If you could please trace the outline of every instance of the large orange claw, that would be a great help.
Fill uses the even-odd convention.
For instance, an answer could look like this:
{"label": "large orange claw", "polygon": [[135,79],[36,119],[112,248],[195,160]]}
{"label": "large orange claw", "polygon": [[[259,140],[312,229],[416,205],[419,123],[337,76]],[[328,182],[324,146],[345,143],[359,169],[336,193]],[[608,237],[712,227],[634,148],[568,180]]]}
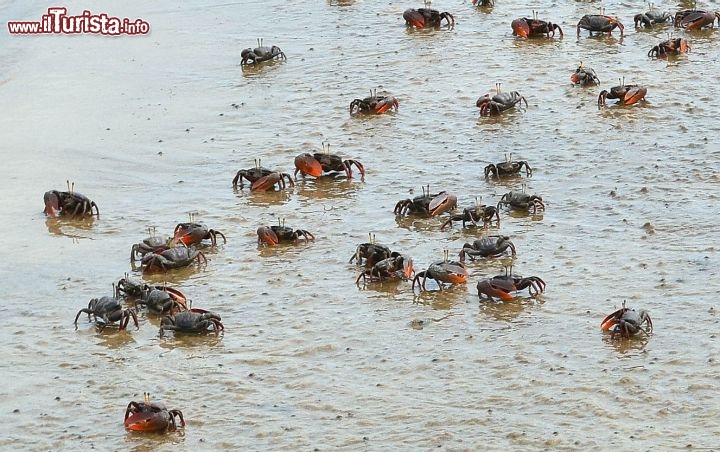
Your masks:
{"label": "large orange claw", "polygon": [[428,210],[431,216],[435,216],[445,212],[447,212],[457,207],[457,197],[454,195],[445,192],[441,192],[440,194],[431,200],[428,206]]}
{"label": "large orange claw", "polygon": [[627,105],[631,105],[635,103],[644,98],[648,90],[644,87],[639,86],[628,90],[624,97],[623,102]]}
{"label": "large orange claw", "polygon": [[414,9],[407,9],[403,14],[403,18],[405,19],[407,26],[413,26],[417,28],[423,28],[425,25],[425,18],[421,13]]}
{"label": "large orange claw", "polygon": [[272,189],[280,181],[282,186],[282,178],[279,172],[275,172],[270,174],[259,179],[251,184],[251,191],[266,191]]}
{"label": "large orange claw", "polygon": [[132,431],[141,432],[154,432],[164,430],[168,425],[168,420],[159,413],[153,412],[138,412],[130,414],[125,420],[124,423],[125,428]]}
{"label": "large orange claw", "polygon": [[308,153],[304,153],[296,157],[294,161],[296,169],[295,177],[299,171],[303,176],[307,174],[314,177],[318,177],[322,175],[323,171],[322,166],[320,162],[314,158],[314,156]]}
{"label": "large orange claw", "polygon": [[523,38],[528,38],[530,33],[530,29],[527,22],[524,18],[519,18],[521,19],[516,19],[512,21],[511,25],[514,34]]}
{"label": "large orange claw", "polygon": [[55,219],[60,211],[60,201],[59,197],[55,191],[49,191],[44,194],[44,202],[45,206],[44,213]]}
{"label": "large orange claw", "polygon": [[258,240],[258,244],[264,243],[270,246],[278,245],[279,239],[275,233],[272,229],[266,226],[262,226],[257,229]]}

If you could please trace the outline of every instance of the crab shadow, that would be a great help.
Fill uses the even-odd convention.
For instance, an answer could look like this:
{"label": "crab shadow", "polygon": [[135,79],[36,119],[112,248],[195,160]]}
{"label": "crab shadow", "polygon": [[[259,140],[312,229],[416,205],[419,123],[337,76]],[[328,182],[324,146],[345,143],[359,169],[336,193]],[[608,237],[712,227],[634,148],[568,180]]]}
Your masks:
{"label": "crab shadow", "polygon": [[520,315],[526,312],[531,308],[544,303],[543,298],[529,297],[515,297],[511,300],[501,300],[491,301],[486,298],[480,299],[479,306],[479,312],[483,315],[499,321],[508,322],[513,322],[517,320]]}
{"label": "crab shadow", "polygon": [[424,217],[420,215],[412,214],[406,215],[395,215],[395,220],[398,227],[411,231],[440,231],[441,223],[438,221],[441,217]]}
{"label": "crab shadow", "polygon": [[255,207],[266,207],[286,204],[291,200],[293,189],[260,191],[253,191],[234,188],[233,191],[238,198],[246,200],[248,206]]}
{"label": "crab shadow", "polygon": [[175,331],[165,331],[162,337],[158,333],[159,346],[166,350],[161,355],[172,352],[176,347],[193,348],[204,347],[220,345],[224,335],[224,329],[217,334],[211,330],[204,332],[187,333]]}
{"label": "crab shadow", "polygon": [[76,219],[52,218],[46,218],[45,224],[49,233],[53,235],[68,237],[74,239],[91,239],[93,238],[78,234],[81,231],[90,231],[93,227],[95,221],[95,217],[91,216],[86,218]]}
{"label": "crab shadow", "polygon": [[266,61],[252,64],[248,64],[240,65],[241,72],[244,77],[251,78],[261,76],[264,72],[277,65],[281,65],[286,63],[286,60],[280,59],[274,59]]}
{"label": "crab shadow", "polygon": [[311,199],[351,198],[363,184],[358,177],[349,179],[343,174],[339,173],[333,173],[328,175],[324,175],[317,178],[304,178],[296,182],[297,190],[298,195]]}
{"label": "crab shadow", "polygon": [[463,284],[449,285],[445,284],[443,290],[440,290],[436,282],[428,279],[426,285],[427,290],[413,293],[413,303],[427,306],[434,310],[447,311],[451,309],[459,303],[467,294],[467,286]]}
{"label": "crab shadow", "polygon": [[646,353],[646,348],[653,333],[647,334],[638,334],[629,338],[618,337],[618,334],[614,337],[609,333],[602,333],[602,341],[620,355],[624,357],[634,357]]}

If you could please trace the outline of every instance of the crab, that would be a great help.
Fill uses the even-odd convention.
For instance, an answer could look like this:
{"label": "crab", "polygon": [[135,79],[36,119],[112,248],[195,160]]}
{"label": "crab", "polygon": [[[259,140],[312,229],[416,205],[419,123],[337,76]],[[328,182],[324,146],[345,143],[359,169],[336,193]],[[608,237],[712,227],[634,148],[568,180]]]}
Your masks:
{"label": "crab", "polygon": [[501,200],[500,200],[497,205],[498,210],[503,205],[509,206],[511,209],[528,211],[532,206],[532,213],[535,214],[538,209],[546,210],[542,197],[538,195],[532,195],[528,194],[523,191],[510,191],[502,196]]}
{"label": "crab", "polygon": [[411,258],[397,252],[392,252],[390,257],[377,262],[372,266],[366,267],[359,275],[356,280],[357,285],[362,277],[364,281],[370,280],[372,282],[376,281],[395,280],[409,280],[414,275],[413,262]]}
{"label": "crab", "polygon": [[634,18],[635,27],[639,28],[641,24],[646,28],[653,28],[653,25],[658,24],[664,24],[668,21],[672,20],[673,18],[668,11],[661,12],[651,7],[647,12],[635,15]]}
{"label": "crab", "polygon": [[171,239],[165,239],[155,235],[155,228],[153,227],[148,229],[150,236],[142,240],[143,241],[133,245],[131,249],[131,253],[130,258],[131,262],[142,259],[143,256],[151,252],[157,253],[172,247]]}
{"label": "crab", "polygon": [[477,7],[490,8],[494,6],[494,0],[472,0],[472,4]]}
{"label": "crab", "polygon": [[600,80],[597,75],[594,69],[587,67],[583,67],[582,61],[579,66],[571,76],[570,79],[573,84],[583,86],[600,84]]}
{"label": "crab", "polygon": [[674,26],[680,28],[684,28],[687,30],[698,30],[706,26],[714,27],[716,18],[720,27],[720,12],[707,11],[703,10],[683,10],[676,13],[674,20]]}
{"label": "crab", "polygon": [[414,292],[416,282],[422,291],[426,291],[426,280],[429,278],[435,280],[442,292],[444,283],[452,284],[461,284],[466,282],[468,277],[468,272],[465,266],[462,262],[454,261],[450,261],[446,258],[445,260],[432,263],[427,269],[416,274],[414,278],[412,287]]}
{"label": "crab", "polygon": [[457,197],[444,191],[432,195],[429,190],[429,186],[423,188],[423,195],[414,197],[413,199],[405,199],[397,202],[394,208],[394,213],[397,215],[416,214],[428,216],[435,216],[453,209],[457,207]]}
{"label": "crab", "polygon": [[139,329],[139,325],[136,313],[133,309],[123,309],[119,300],[113,297],[107,296],[91,299],[87,308],[79,310],[74,321],[76,329],[78,320],[82,313],[87,313],[89,321],[91,314],[99,327],[101,333],[107,325],[117,322],[119,330],[125,330],[131,318],[132,318],[137,329]]}
{"label": "crab", "polygon": [[485,178],[488,179],[492,174],[496,178],[509,177],[519,175],[522,169],[525,168],[526,176],[531,178],[532,174],[532,170],[527,161],[522,160],[518,161],[512,161],[512,153],[510,153],[510,158],[508,159],[506,154],[506,160],[500,163],[487,165],[484,169]]}
{"label": "crab", "polygon": [[163,317],[159,332],[161,338],[166,330],[170,330],[176,333],[206,333],[212,331],[217,336],[224,328],[219,315],[202,309],[194,308],[188,311],[184,311]]}
{"label": "crab", "polygon": [[241,65],[255,64],[271,60],[276,58],[284,60],[287,59],[283,51],[278,46],[270,46],[272,47],[263,46],[262,39],[257,39],[258,47],[254,48],[247,48],[241,51]]}
{"label": "crab", "polygon": [[357,246],[355,253],[350,258],[349,262],[351,264],[354,259],[358,265],[363,265],[363,258],[365,262],[364,267],[372,267],[377,263],[385,259],[391,258],[391,250],[387,246],[375,243],[374,235],[370,233],[370,242],[363,243]]}
{"label": "crab", "polygon": [[647,88],[641,85],[625,85],[623,80],[619,86],[615,86],[610,89],[610,91],[604,90],[601,91],[598,98],[598,109],[607,106],[606,99],[618,99],[618,104],[625,105],[631,105],[636,103],[641,100],[645,100],[645,96],[647,92]]}
{"label": "crab", "polygon": [[607,33],[611,35],[613,30],[616,28],[620,28],[620,35],[622,38],[624,31],[624,25],[616,18],[611,16],[599,14],[594,14],[590,15],[586,15],[581,18],[577,25],[577,36],[579,39],[581,28],[589,31],[591,37],[593,32],[602,33]]}
{"label": "crab", "polygon": [[629,338],[639,333],[643,333],[647,336],[652,332],[653,326],[652,321],[647,311],[643,309],[636,311],[627,307],[624,300],[622,308],[610,314],[603,319],[601,323],[601,330],[604,332],[610,332],[613,339],[617,333],[622,338]]}
{"label": "crab", "polygon": [[142,296],[143,292],[148,286],[143,281],[130,278],[128,273],[125,273],[124,277],[114,284],[114,295],[116,298],[125,297],[138,297]]}
{"label": "crab", "polygon": [[282,243],[289,243],[287,242],[297,243],[302,238],[307,242],[316,240],[313,234],[306,230],[293,228],[284,226],[284,220],[282,225],[272,226],[262,226],[257,229],[258,241],[259,245],[264,244],[269,246],[273,246]]}
{"label": "crab", "polygon": [[163,286],[145,286],[145,287],[136,303],[147,307],[149,311],[159,314],[170,314],[188,309],[188,301],[186,296],[180,291],[171,287]]}
{"label": "crab", "polygon": [[175,431],[177,428],[176,417],[179,419],[180,427],[185,427],[185,423],[182,411],[176,409],[168,410],[164,404],[160,403],[150,402],[150,393],[144,393],[144,402],[139,402],[131,401],[127,407],[124,419],[124,425],[127,430],[138,432],[156,432]]}
{"label": "crab", "polygon": [[427,8],[411,9],[404,10],[403,17],[408,27],[423,28],[437,28],[441,26],[441,23],[444,19],[449,27],[453,27],[455,22],[453,15],[447,12],[440,12],[434,9]]}
{"label": "crab", "polygon": [[344,160],[338,155],[329,153],[329,144],[323,143],[323,148],[325,152],[312,154],[308,153],[304,153],[297,156],[294,161],[295,167],[295,171],[294,175],[296,179],[299,172],[303,178],[307,175],[315,177],[319,177],[325,173],[336,172],[344,172],[348,180],[351,179],[353,174],[351,169],[353,165],[357,168],[361,176],[361,181],[364,181],[365,173],[365,169],[363,164],[357,160],[351,159]]}
{"label": "crab", "polygon": [[164,272],[168,270],[180,268],[188,266],[195,261],[199,264],[203,263],[207,265],[207,259],[205,255],[194,247],[179,246],[162,251],[159,253],[148,253],[142,259],[142,269],[144,273],[160,271]]}
{"label": "crab", "polygon": [[91,217],[94,215],[99,218],[99,209],[96,203],[80,193],[74,191],[74,184],[67,181],[68,191],[61,191],[53,190],[49,191],[44,194],[44,201],[45,207],[43,212],[49,216],[54,218],[58,216],[71,217]]}
{"label": "crab", "polygon": [[351,101],[349,108],[351,115],[356,114],[381,114],[393,109],[397,111],[399,107],[398,101],[395,97],[389,96],[377,96],[377,90],[371,90],[370,96],[362,99],[357,98]]}
{"label": "crab", "polygon": [[492,235],[476,240],[471,244],[465,243],[459,254],[460,262],[464,262],[467,255],[473,261],[477,255],[478,256],[486,258],[491,257],[498,257],[504,254],[508,248],[511,249],[512,257],[516,257],[516,250],[514,245],[508,236]]}
{"label": "crab", "polygon": [[476,101],[476,105],[480,110],[480,116],[495,116],[519,104],[521,105],[524,101],[526,109],[528,106],[527,100],[517,91],[505,92],[500,92],[501,83],[496,83],[496,94],[491,96],[489,92]]}
{"label": "crab", "polygon": [[247,180],[250,184],[250,191],[266,191],[277,188],[283,191],[287,186],[294,187],[294,182],[290,174],[272,170],[265,168],[260,165],[260,159],[255,159],[255,168],[240,169],[236,174],[232,182],[234,189],[243,188],[243,179]]}
{"label": "crab", "polygon": [[544,292],[546,285],[542,279],[536,276],[532,276],[524,278],[518,275],[513,276],[511,270],[502,275],[498,275],[491,278],[480,280],[477,285],[478,297],[482,300],[485,295],[490,301],[495,301],[495,297],[505,300],[511,300],[513,297],[510,292],[519,291],[528,288],[531,297]]}
{"label": "crab", "polygon": [[676,55],[688,52],[690,47],[686,39],[682,38],[677,38],[673,39],[669,39],[661,42],[655,46],[648,52],[648,56],[651,57],[661,58],[670,55]]}
{"label": "crab", "polygon": [[561,39],[564,35],[560,26],[554,23],[547,21],[539,20],[535,11],[533,11],[533,18],[531,19],[524,17],[513,20],[511,26],[514,35],[524,38],[539,37],[544,36],[548,38],[554,37],[555,33],[555,30],[558,30]]}
{"label": "crab", "polygon": [[201,243],[203,240],[210,239],[212,247],[217,245],[217,236],[222,237],[223,243],[227,243],[224,235],[222,232],[212,229],[208,229],[207,226],[196,223],[190,222],[188,223],[181,223],[177,224],[174,230],[174,240],[175,240],[186,245],[192,245]]}
{"label": "crab", "polygon": [[452,227],[452,221],[462,221],[462,226],[464,229],[469,221],[474,227],[478,227],[478,222],[482,222],[484,229],[487,229],[492,223],[494,217],[498,228],[500,224],[499,210],[494,206],[487,206],[481,204],[480,200],[477,200],[474,206],[464,208],[462,214],[458,214],[452,215],[441,225],[440,229],[442,230],[449,225]]}

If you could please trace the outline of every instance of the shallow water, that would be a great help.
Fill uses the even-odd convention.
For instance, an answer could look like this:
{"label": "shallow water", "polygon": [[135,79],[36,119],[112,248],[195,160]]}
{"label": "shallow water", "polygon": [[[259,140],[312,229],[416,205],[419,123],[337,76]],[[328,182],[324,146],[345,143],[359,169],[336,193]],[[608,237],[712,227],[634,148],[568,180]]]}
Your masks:
{"label": "shallow water", "polygon": [[[64,3],[71,13],[87,10],[148,20],[153,32],[147,37],[55,36],[9,36],[1,42],[0,94],[8,112],[1,118],[5,239],[11,252],[1,263],[4,312],[0,447],[40,450],[85,447],[140,450],[181,448],[220,449],[545,449],[718,447],[717,343],[718,241],[718,126],[712,90],[718,83],[717,30],[688,33],[692,52],[669,61],[646,58],[648,49],[667,37],[668,28],[636,32],[631,25],[637,7],[624,2],[605,2],[606,13],[616,15],[626,24],[625,37],[575,37],[574,25],[583,14],[596,13],[599,3],[555,1],[537,12],[564,27],[565,39],[523,41],[511,36],[510,20],[532,14],[518,1],[499,1],[491,11],[476,10],[468,1],[434,2],[433,7],[455,14],[454,30],[406,31],[401,16],[410,2],[330,1],[303,5],[271,0],[263,3],[127,2],[120,11],[75,1]],[[514,272],[542,277],[548,284],[546,294],[500,303],[477,302],[476,281],[502,272],[509,259],[470,263],[468,285],[414,295],[409,283],[354,285],[359,270],[347,260],[372,231],[379,241],[412,256],[418,271],[483,234],[479,231],[439,231],[440,219],[395,219],[394,203],[418,193],[423,184],[457,193],[462,207],[480,197],[489,204],[522,184],[545,199],[548,210],[539,215],[503,214],[499,233],[510,235],[518,250]],[[209,265],[147,279],[176,285],[198,306],[221,314],[227,331],[221,337],[158,337],[159,318],[141,311],[139,331],[99,333],[83,316],[76,331],[73,316],[93,298],[110,294],[111,284],[131,270],[127,254],[152,225],[166,235],[192,211],[199,221],[226,234],[228,243],[206,251]],[[367,180],[306,179],[284,194],[233,191],[231,181],[238,169],[261,164],[292,173],[296,154],[319,150],[325,140],[335,152],[364,162]],[[129,400],[141,400],[144,391],[185,413],[185,433],[143,436],[125,432],[121,420]],[[41,212],[44,191],[64,188],[68,179],[100,205],[100,219],[90,222],[48,220]],[[648,340],[612,341],[599,332],[599,320],[623,304],[650,311],[656,331]],[[474,101],[497,83],[526,96],[530,108],[481,119]],[[258,249],[255,229],[278,220],[315,233],[316,243]],[[649,87],[646,104],[597,110],[597,94],[622,78]],[[360,119],[348,116],[348,103],[375,88],[399,98],[398,113]],[[533,177],[497,182],[484,180],[483,168],[510,153],[534,167]],[[259,38],[283,48],[288,61],[241,69],[239,52]],[[47,3],[0,3],[0,12],[10,20],[35,20],[47,9]],[[581,61],[597,70],[601,87],[570,87],[569,76]],[[675,12],[680,6],[667,2],[655,6]]]}

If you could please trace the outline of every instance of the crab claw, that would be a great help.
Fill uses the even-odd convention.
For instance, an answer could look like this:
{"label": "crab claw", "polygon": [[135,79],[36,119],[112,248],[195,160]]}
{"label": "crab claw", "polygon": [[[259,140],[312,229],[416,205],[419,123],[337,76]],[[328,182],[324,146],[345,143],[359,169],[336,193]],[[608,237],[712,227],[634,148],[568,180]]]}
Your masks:
{"label": "crab claw", "polygon": [[49,191],[44,194],[44,200],[45,208],[43,212],[51,217],[56,218],[60,210],[60,200],[58,195],[53,191]]}
{"label": "crab claw", "polygon": [[159,413],[153,412],[137,412],[129,415],[124,421],[125,428],[132,431],[141,432],[153,432],[165,429],[168,424],[167,419],[163,418]]}
{"label": "crab claw", "polygon": [[628,90],[624,97],[624,103],[627,105],[631,105],[637,102],[645,97],[647,90],[645,87],[636,87]]}
{"label": "crab claw", "polygon": [[576,72],[570,76],[571,83],[576,84],[577,84],[581,83],[582,79],[578,73]]}
{"label": "crab claw", "polygon": [[282,179],[282,175],[278,172],[274,172],[257,180],[251,184],[251,191],[266,191],[272,189],[279,181],[283,186]]}
{"label": "crab claw", "polygon": [[610,314],[603,319],[601,323],[601,331],[605,332],[609,331],[612,327],[616,325],[618,320],[622,315],[625,311],[625,308],[622,308]]}
{"label": "crab claw", "polygon": [[417,28],[423,28],[425,25],[425,19],[423,15],[418,11],[414,9],[408,9],[403,13],[403,17],[408,25],[411,25]]}
{"label": "crab claw", "polygon": [[321,163],[311,154],[305,153],[297,156],[294,161],[296,169],[295,172],[295,177],[299,171],[304,177],[305,173],[314,177],[318,177],[322,175],[323,171]]}
{"label": "crab claw", "polygon": [[449,263],[444,265],[444,271],[447,272],[443,281],[453,284],[461,284],[466,282],[469,275],[467,270],[464,265],[457,263]]}
{"label": "crab claw", "polygon": [[404,258],[403,261],[403,271],[402,269],[403,274],[406,279],[410,279],[412,278],[414,273],[413,262],[411,258]]}
{"label": "crab claw", "polygon": [[430,202],[428,208],[429,213],[431,216],[435,216],[453,209],[457,207],[457,197],[453,195],[446,192],[441,192],[434,198]]}
{"label": "crab claw", "polygon": [[264,243],[270,246],[278,245],[279,239],[275,233],[272,229],[266,226],[262,226],[257,229],[258,240],[258,244]]}
{"label": "crab claw", "polygon": [[512,20],[511,26],[514,34],[520,37],[524,38],[528,38],[530,33],[530,29],[528,24],[526,20],[522,18]]}
{"label": "crab claw", "polygon": [[517,288],[512,280],[494,279],[489,280],[480,280],[477,285],[478,295],[481,299],[483,294],[488,296],[492,300],[493,296],[504,300],[512,300],[513,296],[510,292],[517,290]]}

